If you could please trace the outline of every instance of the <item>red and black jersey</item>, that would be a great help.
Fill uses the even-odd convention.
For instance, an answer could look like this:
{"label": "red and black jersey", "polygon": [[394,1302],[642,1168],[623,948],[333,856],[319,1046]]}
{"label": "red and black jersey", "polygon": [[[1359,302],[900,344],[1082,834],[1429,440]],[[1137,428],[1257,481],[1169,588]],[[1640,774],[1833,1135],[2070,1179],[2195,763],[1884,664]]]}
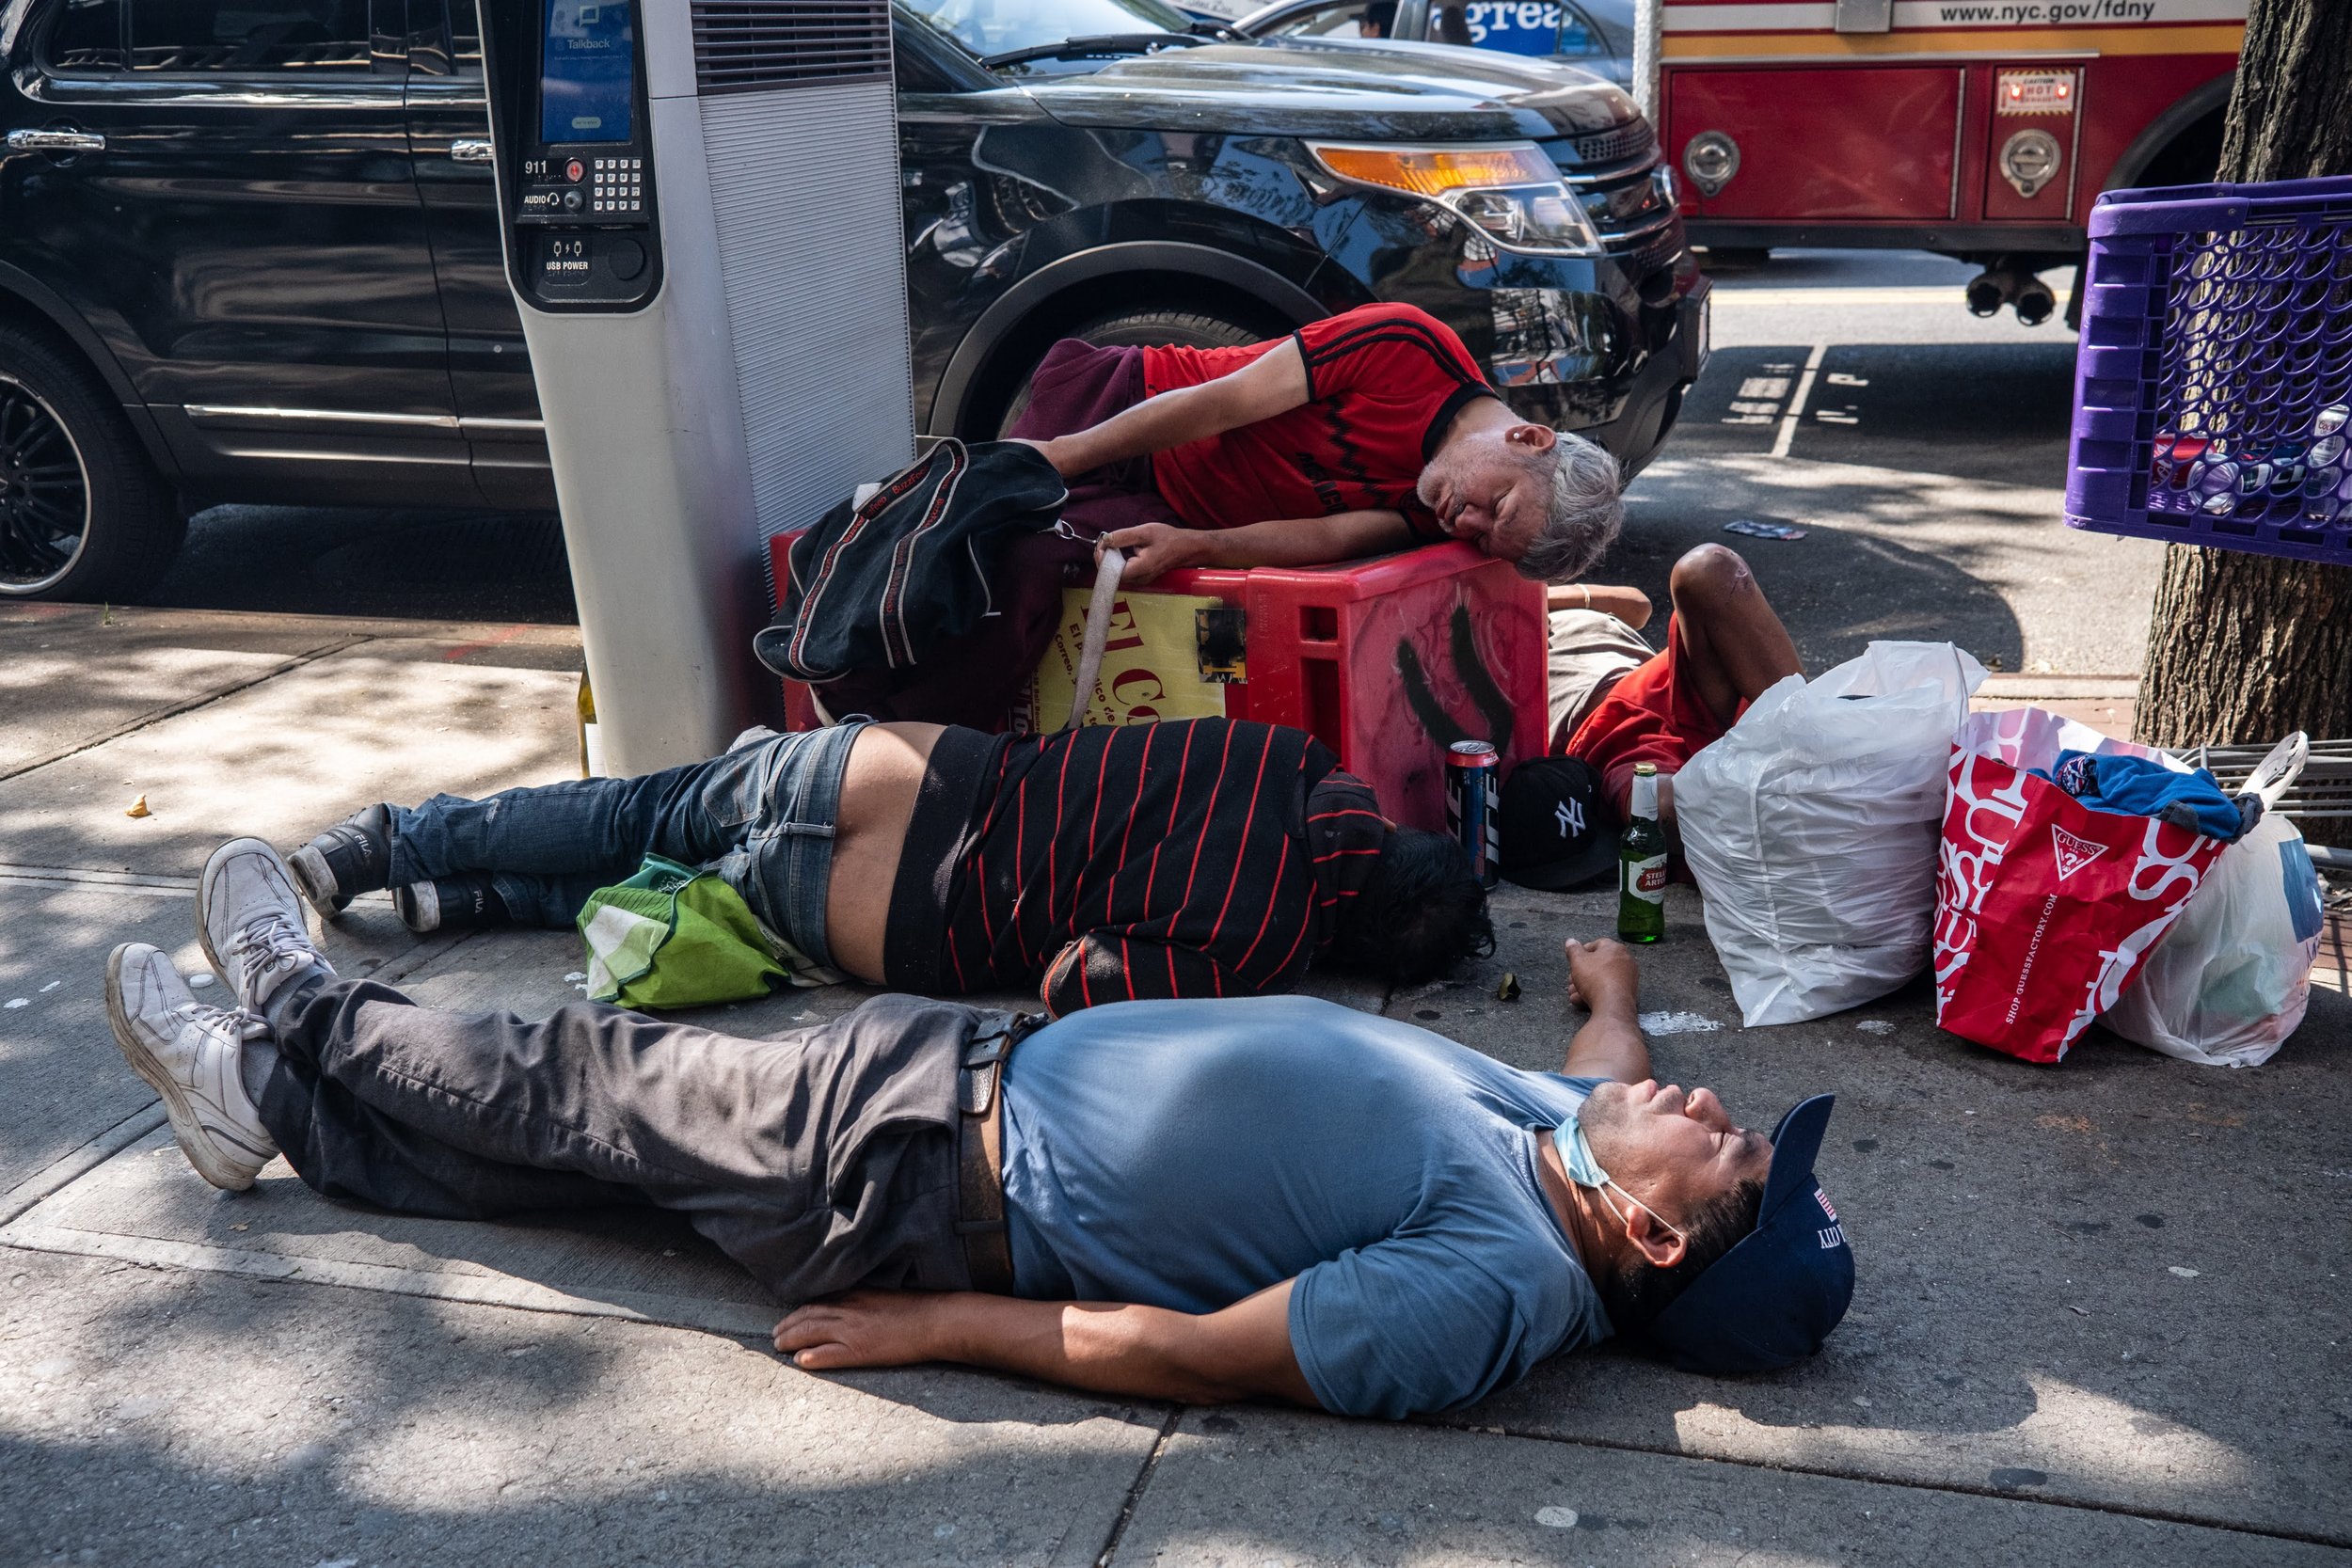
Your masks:
{"label": "red and black jersey", "polygon": [[[1406,304],[1363,307],[1311,324],[1294,334],[1306,367],[1309,402],[1279,416],[1157,453],[1152,460],[1155,488],[1192,528],[1221,529],[1269,520],[1381,509],[1401,512],[1417,534],[1444,537],[1436,518],[1415,495],[1415,483],[1456,415],[1471,401],[1495,395],[1457,335],[1427,313]],[[1279,345],[1277,341],[1215,350],[1150,346],[1142,350],[1146,395],[1212,381],[1240,369]]]}
{"label": "red and black jersey", "polygon": [[1290,989],[1334,933],[1342,907],[1368,879],[1388,832],[1370,788],[1341,769],[1326,746],[1300,730],[1239,721],[1202,720],[1134,726],[1092,726],[1044,736],[994,736],[950,729],[935,750],[910,829],[891,907],[884,969],[892,986],[943,993],[1037,985],[1052,1014],[1120,999],[1255,994]]}

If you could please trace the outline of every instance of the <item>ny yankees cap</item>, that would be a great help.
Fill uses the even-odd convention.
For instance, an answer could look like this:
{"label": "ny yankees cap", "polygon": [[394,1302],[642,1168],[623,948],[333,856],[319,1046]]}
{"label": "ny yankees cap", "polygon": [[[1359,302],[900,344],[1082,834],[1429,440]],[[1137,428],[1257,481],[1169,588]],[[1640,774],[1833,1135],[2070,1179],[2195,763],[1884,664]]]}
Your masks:
{"label": "ny yankees cap", "polygon": [[1835,1211],[1815,1178],[1814,1164],[1834,1102],[1834,1095],[1818,1095],[1801,1102],[1783,1117],[1773,1135],[1774,1148],[1755,1229],[1708,1267],[1663,1311],[1648,1330],[1648,1338],[1684,1370],[1718,1374],[1761,1371],[1784,1367],[1817,1353],[1848,1308],[1855,1280],[1851,1252]]}
{"label": "ny yankees cap", "polygon": [[1500,875],[1519,885],[1541,890],[1562,890],[1594,882],[1613,873],[1617,855],[1617,817],[1599,772],[1581,759],[1557,756],[1527,760],[1513,769],[1501,793],[1498,825]]}

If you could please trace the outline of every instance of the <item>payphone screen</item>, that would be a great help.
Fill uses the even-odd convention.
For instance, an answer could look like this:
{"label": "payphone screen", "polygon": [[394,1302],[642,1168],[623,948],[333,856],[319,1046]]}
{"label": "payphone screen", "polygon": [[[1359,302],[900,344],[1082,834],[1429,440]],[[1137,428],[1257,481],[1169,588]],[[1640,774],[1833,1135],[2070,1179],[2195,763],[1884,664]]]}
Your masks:
{"label": "payphone screen", "polygon": [[547,144],[620,142],[631,139],[634,91],[633,0],[547,0],[541,87],[542,121],[540,141]]}

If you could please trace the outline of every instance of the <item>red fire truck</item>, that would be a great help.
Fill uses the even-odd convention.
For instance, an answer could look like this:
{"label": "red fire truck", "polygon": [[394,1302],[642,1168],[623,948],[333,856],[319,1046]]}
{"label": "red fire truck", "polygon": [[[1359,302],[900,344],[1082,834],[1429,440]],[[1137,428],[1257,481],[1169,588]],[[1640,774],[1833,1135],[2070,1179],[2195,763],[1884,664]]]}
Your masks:
{"label": "red fire truck", "polygon": [[2028,325],[2048,318],[2056,302],[2035,273],[2080,259],[2091,200],[2108,187],[2194,182],[2213,177],[2248,0],[1661,0],[1656,120],[1685,180],[1682,200],[1691,239],[1720,256],[1797,245],[1927,249],[1979,263],[1984,270],[1967,285],[1968,308],[1985,316],[2010,306]]}

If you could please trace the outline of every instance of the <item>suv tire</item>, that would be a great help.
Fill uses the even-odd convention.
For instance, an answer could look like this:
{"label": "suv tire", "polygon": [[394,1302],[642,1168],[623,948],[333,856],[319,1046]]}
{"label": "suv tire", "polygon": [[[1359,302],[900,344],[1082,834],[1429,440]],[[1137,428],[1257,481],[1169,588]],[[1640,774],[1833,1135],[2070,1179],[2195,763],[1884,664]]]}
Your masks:
{"label": "suv tire", "polygon": [[14,325],[0,325],[0,599],[117,600],[137,596],[167,569],[184,536],[185,519],[171,491],[160,480],[125,420],[84,365],[47,338]]}
{"label": "suv tire", "polygon": [[[1266,334],[1216,313],[1168,309],[1143,309],[1119,312],[1089,321],[1060,337],[1075,338],[1099,347],[1171,345],[1202,348],[1240,346],[1263,341]],[[1023,377],[998,426],[999,432],[1010,428],[1027,408],[1029,399],[1028,377],[1034,366]]]}

